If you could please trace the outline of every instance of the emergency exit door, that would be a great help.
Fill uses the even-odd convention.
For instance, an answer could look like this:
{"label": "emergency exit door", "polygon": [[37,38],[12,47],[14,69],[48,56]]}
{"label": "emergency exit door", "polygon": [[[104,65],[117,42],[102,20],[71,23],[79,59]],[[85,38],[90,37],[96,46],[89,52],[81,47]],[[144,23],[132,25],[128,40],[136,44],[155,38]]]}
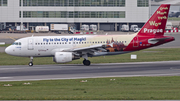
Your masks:
{"label": "emergency exit door", "polygon": [[28,50],[33,50],[34,48],[33,43],[33,39],[29,39],[28,42]]}

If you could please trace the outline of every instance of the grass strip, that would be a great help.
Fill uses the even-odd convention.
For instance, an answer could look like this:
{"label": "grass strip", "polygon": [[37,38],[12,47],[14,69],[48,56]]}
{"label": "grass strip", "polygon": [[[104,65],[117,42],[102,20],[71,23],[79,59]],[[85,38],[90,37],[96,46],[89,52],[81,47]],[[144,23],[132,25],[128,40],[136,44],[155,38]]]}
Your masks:
{"label": "grass strip", "polygon": [[[90,63],[116,63],[133,62],[141,62],[158,61],[167,61],[176,60],[180,60],[180,48],[169,48],[165,49],[149,49],[138,51],[132,53],[117,55],[110,56],[106,56],[94,57],[88,59],[92,62]],[[29,63],[30,59],[26,57],[19,57],[7,55],[6,53],[0,53],[1,58],[0,59],[0,65],[27,65]],[[39,65],[52,64],[57,64],[55,63],[54,63],[52,57],[37,57],[39,58],[34,58],[34,65]],[[82,59],[72,61],[72,62],[66,64],[82,64],[83,59],[81,58]],[[131,60],[130,57],[131,54],[136,54],[138,58],[139,59],[133,60]]]}
{"label": "grass strip", "polygon": [[178,17],[172,17],[167,19],[170,21],[180,21],[180,18]]}
{"label": "grass strip", "polygon": [[7,47],[11,45],[12,44],[3,44],[5,45],[0,45],[0,47]]}
{"label": "grass strip", "polygon": [[[79,82],[83,80],[81,79],[63,80],[36,81],[32,81],[10,82],[0,82],[0,100],[180,100],[180,80],[178,76],[175,76],[171,77],[134,77],[112,78],[102,78],[84,79],[88,81],[86,82]],[[28,83],[27,82],[31,83],[29,85],[25,85],[24,83]],[[7,83],[8,84],[13,85],[11,86],[6,87]]]}

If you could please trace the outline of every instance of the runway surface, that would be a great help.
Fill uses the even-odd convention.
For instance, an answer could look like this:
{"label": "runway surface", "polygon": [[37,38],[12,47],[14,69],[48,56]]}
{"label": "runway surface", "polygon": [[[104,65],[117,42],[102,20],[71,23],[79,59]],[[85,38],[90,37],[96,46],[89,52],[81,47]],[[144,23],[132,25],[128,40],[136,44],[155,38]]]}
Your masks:
{"label": "runway surface", "polygon": [[121,63],[101,64],[92,64],[91,66],[75,65],[63,65],[59,64],[55,65],[36,65],[32,67],[26,66],[0,66],[0,81],[21,81],[40,80],[46,80],[65,79],[78,79],[91,78],[110,77],[125,77],[144,76],[176,76],[176,75],[180,76],[180,61],[166,61],[164,62],[151,62],[125,63]]}

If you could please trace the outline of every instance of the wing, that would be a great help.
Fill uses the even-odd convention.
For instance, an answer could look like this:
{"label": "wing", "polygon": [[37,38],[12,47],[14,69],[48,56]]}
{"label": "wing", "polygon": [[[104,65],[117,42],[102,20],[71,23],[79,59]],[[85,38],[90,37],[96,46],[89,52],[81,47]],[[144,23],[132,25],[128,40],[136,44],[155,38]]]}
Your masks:
{"label": "wing", "polygon": [[107,52],[106,48],[109,47],[113,47],[113,44],[115,43],[110,43],[112,44],[104,44],[92,45],[87,47],[75,48],[70,48],[72,49],[68,48],[65,48],[61,49],[63,48],[58,48],[51,51],[51,54],[54,55],[56,51],[57,52],[71,52],[75,55],[80,56],[84,55],[88,54],[86,55],[91,55],[91,56],[98,52]]}
{"label": "wing", "polygon": [[113,47],[113,43],[109,44],[102,44],[94,45],[87,47],[78,48],[70,49],[66,49],[62,51],[67,52],[73,52],[73,53],[81,56],[85,54],[93,55],[95,52],[107,52],[106,47],[110,47],[108,46]]}

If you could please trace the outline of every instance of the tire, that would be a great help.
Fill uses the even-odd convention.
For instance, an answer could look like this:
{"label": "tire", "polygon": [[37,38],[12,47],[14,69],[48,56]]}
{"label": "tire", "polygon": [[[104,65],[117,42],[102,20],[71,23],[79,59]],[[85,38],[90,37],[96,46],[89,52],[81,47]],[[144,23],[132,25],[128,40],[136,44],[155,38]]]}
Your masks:
{"label": "tire", "polygon": [[30,63],[28,64],[30,67],[34,65],[33,64],[32,62],[28,62]]}
{"label": "tire", "polygon": [[83,63],[85,66],[90,66],[91,62],[88,60],[84,60]]}

